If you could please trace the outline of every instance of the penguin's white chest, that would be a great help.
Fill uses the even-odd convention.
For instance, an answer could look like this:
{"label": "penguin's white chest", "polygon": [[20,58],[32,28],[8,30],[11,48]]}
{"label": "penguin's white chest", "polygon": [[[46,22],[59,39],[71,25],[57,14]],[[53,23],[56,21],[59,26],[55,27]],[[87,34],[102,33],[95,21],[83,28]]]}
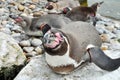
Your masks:
{"label": "penguin's white chest", "polygon": [[58,55],[50,55],[47,53],[45,53],[46,59],[47,64],[48,64],[53,67],[58,67],[62,66],[73,65],[74,67],[78,67],[83,61],[84,63],[84,60],[81,60],[79,63],[77,62],[69,56],[70,54],[70,46],[66,38],[65,39],[65,40],[67,43],[68,44],[66,53],[63,55],[62,56]]}
{"label": "penguin's white chest", "polygon": [[55,67],[65,66],[70,65],[74,65],[74,67],[78,67],[83,61],[84,63],[84,60],[80,60],[82,61],[78,63],[79,62],[77,62],[69,56],[69,49],[65,54],[61,56],[57,55],[56,56],[50,55],[47,53],[45,53],[46,57],[46,61],[50,66]]}

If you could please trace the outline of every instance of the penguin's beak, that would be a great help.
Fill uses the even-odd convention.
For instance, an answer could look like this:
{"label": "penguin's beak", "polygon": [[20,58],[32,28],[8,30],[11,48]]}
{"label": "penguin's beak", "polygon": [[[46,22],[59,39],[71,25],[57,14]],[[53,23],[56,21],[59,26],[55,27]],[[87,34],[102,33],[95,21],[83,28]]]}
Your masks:
{"label": "penguin's beak", "polygon": [[99,3],[100,5],[104,3],[104,1],[103,1]]}
{"label": "penguin's beak", "polygon": [[88,48],[87,50],[89,54],[90,58],[90,61],[94,63],[99,67],[102,69],[109,71],[112,71],[118,68],[119,68],[120,64],[120,58],[116,59],[112,59],[106,55],[105,54],[99,47],[93,46],[95,47]]}
{"label": "penguin's beak", "polygon": [[102,3],[103,5],[104,1],[103,1],[98,3],[98,7],[100,7]]}

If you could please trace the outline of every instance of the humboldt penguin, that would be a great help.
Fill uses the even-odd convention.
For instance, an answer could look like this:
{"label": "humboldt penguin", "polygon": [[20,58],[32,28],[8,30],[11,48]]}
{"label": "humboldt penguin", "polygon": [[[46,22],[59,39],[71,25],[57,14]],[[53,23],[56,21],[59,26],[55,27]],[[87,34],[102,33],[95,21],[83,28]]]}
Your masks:
{"label": "humboldt penguin", "polygon": [[69,18],[74,21],[89,21],[89,20],[93,21],[93,25],[97,24],[96,23],[96,19],[95,15],[96,17],[97,8],[101,6],[100,5],[104,2],[98,2],[100,3],[95,3],[89,7],[84,6],[80,6],[72,8],[72,10],[68,11],[65,16]]}
{"label": "humboldt penguin", "polygon": [[16,21],[16,25],[17,24],[22,27],[26,34],[30,36],[41,36],[41,34],[40,27],[44,25],[42,24],[47,24],[51,26],[52,27],[57,28],[61,28],[61,26],[65,26],[64,25],[69,23],[70,22],[72,21],[70,19],[65,17],[61,15],[53,14],[47,14],[49,15],[44,15],[40,17],[31,17],[23,15],[18,15],[20,16],[14,15],[10,15],[10,17],[14,19]]}
{"label": "humboldt penguin", "polygon": [[[45,54],[45,58],[48,65],[54,72],[61,74],[68,74],[72,72],[78,68],[84,67],[86,63],[92,62],[102,69],[104,70],[111,71],[115,70],[116,69],[120,66],[120,58],[116,59],[113,59],[109,57],[100,49],[102,42],[100,38],[99,34],[93,26],[88,23],[84,22],[77,21],[79,22],[72,22],[66,25],[60,29],[48,28],[43,37],[43,45],[46,53]],[[41,30],[44,31],[44,30],[45,29]]]}

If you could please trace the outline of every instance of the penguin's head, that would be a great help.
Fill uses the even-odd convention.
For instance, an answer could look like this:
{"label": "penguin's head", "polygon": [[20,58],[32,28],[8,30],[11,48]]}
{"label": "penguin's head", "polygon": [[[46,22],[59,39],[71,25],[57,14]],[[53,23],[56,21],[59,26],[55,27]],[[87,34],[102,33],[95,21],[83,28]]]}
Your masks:
{"label": "penguin's head", "polygon": [[46,52],[53,55],[59,55],[57,54],[62,52],[62,55],[65,51],[66,53],[68,42],[67,44],[67,39],[65,35],[62,31],[55,29],[50,29],[52,30],[48,30],[44,35],[43,40],[43,45],[45,49]]}
{"label": "penguin's head", "polygon": [[104,1],[100,2],[97,2],[92,5],[91,6],[92,9],[96,12],[97,12],[97,10],[101,5],[102,3],[103,5]]}

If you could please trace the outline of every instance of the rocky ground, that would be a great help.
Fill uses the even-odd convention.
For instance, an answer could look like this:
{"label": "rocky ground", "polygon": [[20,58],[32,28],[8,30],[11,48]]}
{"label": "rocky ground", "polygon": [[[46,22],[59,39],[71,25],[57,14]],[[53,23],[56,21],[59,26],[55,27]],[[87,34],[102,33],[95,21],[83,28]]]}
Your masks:
{"label": "rocky ground", "polygon": [[[74,7],[80,4],[75,0],[70,0],[69,2],[66,0],[60,0],[60,1],[56,3],[52,3],[55,9],[51,10],[47,10],[44,6],[48,3],[47,0],[1,0],[0,3],[0,36],[0,79],[3,80],[51,80],[120,80],[120,75],[119,77],[120,72],[120,68],[112,72],[107,72],[100,69],[93,64],[89,64],[85,67],[68,75],[59,75],[54,73],[49,69],[44,60],[44,54],[43,56],[44,51],[42,46],[42,42],[40,38],[36,37],[30,37],[24,34],[24,32],[21,27],[16,24],[14,20],[9,17],[10,14],[26,14],[30,16],[41,16],[47,14],[51,12],[57,12],[55,13],[61,12],[62,8],[67,6]],[[107,55],[113,58],[117,58],[120,57],[120,22],[107,18],[104,17],[98,14],[97,16],[100,20],[97,23],[96,28],[100,34],[102,41],[103,39],[102,49],[106,54]],[[20,69],[24,66],[25,66],[22,70]],[[28,63],[26,66],[26,62]],[[13,77],[17,76],[16,77],[16,78]],[[52,0],[55,1],[57,0]],[[18,75],[16,74],[19,73]]]}

